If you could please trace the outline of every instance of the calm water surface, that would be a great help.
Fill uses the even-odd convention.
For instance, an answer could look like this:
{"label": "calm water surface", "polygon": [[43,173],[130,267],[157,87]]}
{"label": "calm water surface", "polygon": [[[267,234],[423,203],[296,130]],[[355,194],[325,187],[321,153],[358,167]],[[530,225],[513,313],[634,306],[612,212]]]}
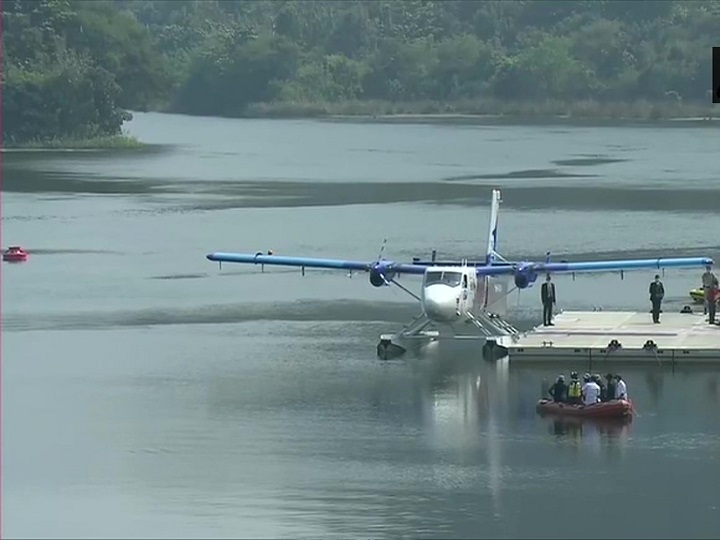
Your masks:
{"label": "calm water surface", "polygon": [[[533,412],[542,380],[588,366],[485,364],[471,347],[447,344],[423,358],[383,363],[374,357],[378,334],[396,329],[415,315],[418,306],[401,290],[372,288],[363,276],[250,268],[212,265],[204,254],[220,250],[374,259],[386,237],[385,257],[405,260],[437,249],[441,256],[478,256],[485,242],[490,188],[502,188],[500,247],[508,257],[592,258],[690,254],[720,257],[720,216],[720,165],[716,128],[386,125],[296,121],[244,121],[138,113],[128,130],[155,146],[144,152],[16,152],[3,155],[2,245],[21,244],[33,252],[28,264],[2,266],[3,535],[9,537],[505,537],[715,537],[720,529],[720,368],[671,369],[667,366],[621,367],[640,414],[628,425],[566,424],[540,418]],[[557,277],[560,306],[566,309],[647,309],[648,271],[624,276]],[[697,271],[673,271],[666,274],[667,309],[680,309],[700,279]],[[511,296],[514,320],[525,328],[538,322],[537,290]],[[597,515],[598,532],[569,525]]]}

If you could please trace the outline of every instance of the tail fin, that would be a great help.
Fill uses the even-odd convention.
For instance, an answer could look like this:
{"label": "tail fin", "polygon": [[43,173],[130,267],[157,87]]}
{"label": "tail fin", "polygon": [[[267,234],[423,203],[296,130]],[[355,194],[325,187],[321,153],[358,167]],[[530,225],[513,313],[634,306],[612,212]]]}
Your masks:
{"label": "tail fin", "polygon": [[[498,234],[498,221],[499,207],[501,200],[501,191],[495,188],[492,192],[492,197],[490,215],[490,222],[488,234],[488,240],[486,254],[485,265],[494,265],[497,260]],[[487,309],[490,297],[490,280],[489,276],[484,276],[483,284],[484,291],[482,305],[483,310]]]}
{"label": "tail fin", "polygon": [[490,216],[490,222],[486,255],[486,264],[490,265],[495,263],[497,258],[498,238],[498,221],[499,207],[501,200],[501,195],[500,190],[494,189],[492,192],[492,198]]}

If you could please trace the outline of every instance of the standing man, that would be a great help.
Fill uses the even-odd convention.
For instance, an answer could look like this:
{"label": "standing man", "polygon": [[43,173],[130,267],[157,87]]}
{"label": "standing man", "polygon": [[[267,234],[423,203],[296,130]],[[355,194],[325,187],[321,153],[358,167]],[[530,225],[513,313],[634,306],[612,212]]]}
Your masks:
{"label": "standing man", "polygon": [[556,302],[555,286],[551,281],[551,275],[547,273],[546,282],[542,284],[541,291],[541,299],[543,306],[543,326],[555,326],[552,322],[553,310],[553,306]]}
{"label": "standing man", "polygon": [[715,324],[716,306],[716,298],[718,290],[718,279],[711,270],[711,266],[706,266],[706,271],[702,276],[702,283],[704,292],[706,308],[709,316],[709,324]]}
{"label": "standing man", "polygon": [[662,301],[665,293],[664,288],[659,275],[655,275],[655,279],[650,285],[649,290],[650,298],[652,305],[652,311],[653,323],[660,323],[659,319]]}

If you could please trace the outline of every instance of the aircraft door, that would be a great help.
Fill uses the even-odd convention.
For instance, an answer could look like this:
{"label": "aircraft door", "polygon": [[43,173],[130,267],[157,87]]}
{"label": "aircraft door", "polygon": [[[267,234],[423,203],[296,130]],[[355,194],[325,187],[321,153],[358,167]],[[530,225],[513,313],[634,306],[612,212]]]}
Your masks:
{"label": "aircraft door", "polygon": [[468,298],[466,304],[466,309],[473,312],[475,300],[477,293],[477,279],[473,271],[468,277],[469,286],[468,289]]}

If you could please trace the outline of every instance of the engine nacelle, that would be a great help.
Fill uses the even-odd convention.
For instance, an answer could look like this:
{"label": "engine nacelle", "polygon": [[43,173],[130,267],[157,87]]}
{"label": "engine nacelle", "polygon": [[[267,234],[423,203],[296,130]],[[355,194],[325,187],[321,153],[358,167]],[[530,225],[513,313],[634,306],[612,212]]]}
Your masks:
{"label": "engine nacelle", "polygon": [[380,287],[386,285],[386,282],[391,280],[395,276],[395,272],[391,270],[390,264],[384,263],[377,263],[371,268],[369,273],[370,275],[369,279],[371,284],[376,287]]}
{"label": "engine nacelle", "polygon": [[537,278],[537,274],[534,270],[533,265],[522,265],[517,268],[514,277],[514,282],[517,288],[522,289],[526,288],[530,286],[535,282]]}

